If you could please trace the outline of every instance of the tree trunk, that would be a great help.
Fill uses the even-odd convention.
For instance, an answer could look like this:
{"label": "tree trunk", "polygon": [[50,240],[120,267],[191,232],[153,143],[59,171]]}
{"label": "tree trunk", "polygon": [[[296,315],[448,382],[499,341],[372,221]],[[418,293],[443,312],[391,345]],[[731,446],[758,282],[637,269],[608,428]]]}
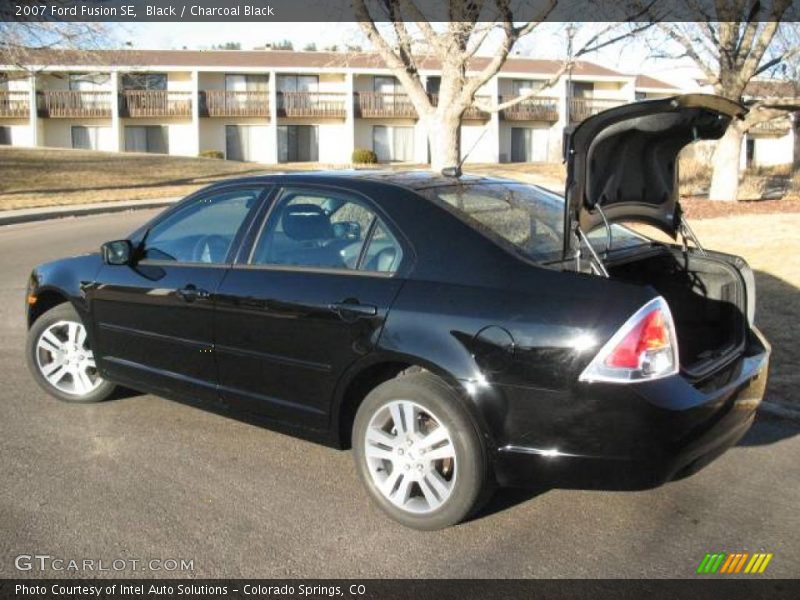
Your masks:
{"label": "tree trunk", "polygon": [[743,123],[734,120],[729,126],[726,132],[718,143],[713,158],[713,170],[709,195],[709,200],[728,201],[737,201],[739,182],[739,169],[742,143],[744,135]]}
{"label": "tree trunk", "polygon": [[433,114],[426,123],[430,152],[430,167],[432,171],[439,172],[444,168],[458,165],[460,161],[460,117],[446,114]]}

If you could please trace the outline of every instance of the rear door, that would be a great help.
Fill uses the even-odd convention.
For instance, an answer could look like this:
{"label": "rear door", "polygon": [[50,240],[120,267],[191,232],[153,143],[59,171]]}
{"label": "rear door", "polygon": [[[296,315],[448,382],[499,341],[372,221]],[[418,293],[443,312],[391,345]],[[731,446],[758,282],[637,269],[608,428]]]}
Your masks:
{"label": "rear door", "polygon": [[148,230],[138,260],[131,266],[105,265],[99,274],[97,284],[90,293],[95,329],[98,367],[112,379],[129,383],[133,387],[159,390],[187,398],[206,400],[216,399],[217,374],[213,356],[213,298],[244,232],[258,207],[264,186],[250,186],[209,192],[168,211]]}
{"label": "rear door", "polygon": [[375,205],[367,198],[338,190],[306,185],[280,189],[249,255],[231,269],[219,289],[216,316],[216,353],[223,401],[245,411],[314,428],[326,428],[333,390],[342,372],[355,361],[369,353],[376,344],[391,304],[403,284],[399,275],[411,252]]}

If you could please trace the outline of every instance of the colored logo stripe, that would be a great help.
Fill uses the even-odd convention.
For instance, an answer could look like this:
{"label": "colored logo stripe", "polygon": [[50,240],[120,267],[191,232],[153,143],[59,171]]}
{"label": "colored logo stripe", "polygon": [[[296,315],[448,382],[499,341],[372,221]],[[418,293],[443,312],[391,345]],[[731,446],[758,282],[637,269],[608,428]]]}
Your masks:
{"label": "colored logo stripe", "polygon": [[765,569],[773,557],[772,553],[730,553],[719,552],[721,553],[706,553],[700,564],[697,568],[696,573],[701,574],[737,574],[742,572],[748,574],[764,573]]}

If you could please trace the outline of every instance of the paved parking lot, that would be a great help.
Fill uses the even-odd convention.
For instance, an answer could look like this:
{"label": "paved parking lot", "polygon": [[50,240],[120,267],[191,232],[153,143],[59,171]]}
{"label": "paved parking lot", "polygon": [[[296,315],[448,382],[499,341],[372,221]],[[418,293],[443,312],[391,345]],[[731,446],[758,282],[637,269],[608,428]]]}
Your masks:
{"label": "paved parking lot", "polygon": [[[197,577],[691,577],[706,551],[763,551],[775,553],[766,576],[800,577],[800,426],[763,417],[741,444],[694,477],[643,493],[551,490],[537,496],[517,491],[502,492],[479,518],[446,531],[421,534],[394,524],[373,508],[355,476],[350,455],[151,396],[139,395],[90,406],[70,405],[51,400],[31,381],[24,364],[23,294],[27,274],[33,265],[52,258],[96,248],[102,241],[122,237],[154,213],[143,211],[0,228],[0,370],[3,374],[0,405],[0,577],[18,576],[13,559],[20,554],[45,554],[71,559],[191,559]],[[126,576],[166,575],[127,571]]]}

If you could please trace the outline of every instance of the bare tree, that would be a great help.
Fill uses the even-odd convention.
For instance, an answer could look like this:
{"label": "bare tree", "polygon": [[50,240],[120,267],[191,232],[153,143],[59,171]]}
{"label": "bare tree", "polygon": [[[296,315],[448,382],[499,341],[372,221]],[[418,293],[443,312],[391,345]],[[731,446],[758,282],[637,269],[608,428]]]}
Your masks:
{"label": "bare tree", "polygon": [[[800,50],[800,38],[797,24],[780,22],[793,0],[716,0],[712,3],[695,0],[683,0],[688,8],[697,18],[697,22],[659,24],[661,32],[678,50],[674,52],[660,50],[659,55],[691,59],[717,94],[736,101],[741,101],[749,96],[748,87],[755,78],[773,75],[780,75],[784,67],[796,59]],[[738,193],[739,162],[744,134],[757,124],[785,116],[787,112],[800,110],[800,101],[794,93],[787,95],[771,95],[748,99],[750,111],[744,120],[733,122],[717,145],[714,155],[710,198],[714,200],[736,200]]]}
{"label": "bare tree", "polygon": [[4,2],[0,3],[0,51],[3,63],[16,66],[23,71],[30,70],[30,53],[32,49],[58,50],[85,51],[87,60],[91,55],[90,51],[109,46],[112,38],[108,24],[99,22],[69,22],[46,20],[37,21],[34,17],[16,17],[15,4],[24,4],[33,8],[43,7],[47,8],[61,1],[27,0],[26,2],[10,3]]}
{"label": "bare tree", "polygon": [[[417,0],[381,0],[377,3],[384,12],[376,19],[375,2],[354,0],[355,14],[364,35],[403,86],[428,132],[431,156],[431,168],[436,170],[457,164],[460,158],[459,128],[464,112],[472,105],[490,112],[501,110],[529,98],[554,85],[577,58],[619,41],[647,28],[649,23],[636,23],[635,19],[643,13],[631,16],[628,22],[603,27],[572,52],[571,59],[564,62],[543,87],[501,104],[494,98],[491,104],[475,102],[475,93],[500,71],[512,50],[519,41],[534,32],[554,10],[558,0],[545,1],[532,21],[519,22],[515,20],[511,0],[448,0],[445,4],[449,22],[438,24],[429,19]],[[441,77],[436,106],[428,94],[419,72],[421,64],[432,59],[441,66]],[[476,56],[492,42],[498,45],[491,58],[480,61]]]}

